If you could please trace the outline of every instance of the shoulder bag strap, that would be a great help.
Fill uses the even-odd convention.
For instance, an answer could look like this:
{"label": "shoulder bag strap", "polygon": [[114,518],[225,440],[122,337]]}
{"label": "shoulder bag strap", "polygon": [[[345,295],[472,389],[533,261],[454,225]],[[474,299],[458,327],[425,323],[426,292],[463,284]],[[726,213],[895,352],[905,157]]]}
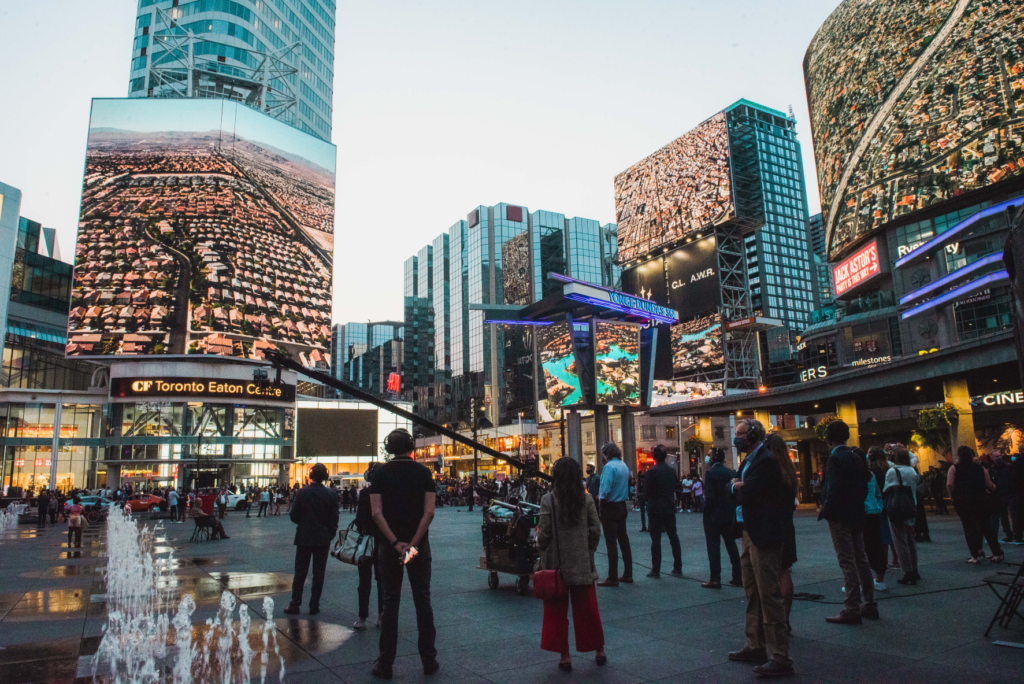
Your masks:
{"label": "shoulder bag strap", "polygon": [[560,548],[558,538],[557,509],[557,501],[553,496],[552,499],[553,506],[552,508],[554,537],[556,546],[556,553],[557,561],[559,566],[558,571],[561,572]]}
{"label": "shoulder bag strap", "polygon": [[899,486],[903,486],[902,476],[898,466],[894,466],[895,472],[896,470]]}

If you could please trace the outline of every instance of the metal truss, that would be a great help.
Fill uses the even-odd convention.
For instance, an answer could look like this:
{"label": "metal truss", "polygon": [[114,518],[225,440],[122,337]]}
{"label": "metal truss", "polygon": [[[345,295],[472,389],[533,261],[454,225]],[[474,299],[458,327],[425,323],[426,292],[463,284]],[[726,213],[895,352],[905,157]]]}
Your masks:
{"label": "metal truss", "polygon": [[[156,8],[157,18],[166,28],[158,32],[154,30],[153,47],[160,47],[163,51],[152,55],[146,71],[146,91],[149,98],[218,98],[236,101],[291,124],[297,120],[297,95],[289,81],[298,71],[290,62],[294,60],[299,41],[269,52],[231,46],[202,37],[183,27],[163,9]],[[219,55],[220,47],[245,53],[252,65],[227,64],[224,57]]]}

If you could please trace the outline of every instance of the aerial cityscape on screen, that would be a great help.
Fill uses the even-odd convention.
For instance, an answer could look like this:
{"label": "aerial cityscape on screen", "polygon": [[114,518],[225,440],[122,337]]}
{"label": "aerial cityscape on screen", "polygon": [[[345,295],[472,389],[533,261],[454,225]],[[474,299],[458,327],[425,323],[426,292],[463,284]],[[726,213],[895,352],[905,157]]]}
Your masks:
{"label": "aerial cityscape on screen", "polygon": [[537,333],[537,345],[540,364],[543,370],[546,393],[546,400],[542,395],[541,403],[548,415],[555,415],[562,407],[582,402],[582,394],[580,381],[576,367],[571,328],[567,322],[559,322],[548,326],[539,327]]}
{"label": "aerial cityscape on screen", "polygon": [[334,147],[243,107],[233,134],[219,129],[221,103],[214,101],[175,101],[176,119],[147,122],[148,100],[95,100],[88,143],[69,325],[68,356],[174,354],[213,354],[261,358],[267,349],[282,348],[309,365],[326,364],[330,337],[334,196]]}
{"label": "aerial cityscape on screen", "polygon": [[725,114],[720,112],[690,131],[615,177],[615,202],[620,262],[627,262],[644,256],[660,246],[694,234],[732,218],[735,213],[732,197],[729,162],[729,140]]}
{"label": "aerial cityscape on screen", "polygon": [[722,338],[721,319],[718,313],[708,314],[671,327],[673,370],[676,377],[684,377],[722,368],[725,361]]}
{"label": "aerial cityscape on screen", "polygon": [[1020,174],[1024,168],[1024,117],[1024,29],[1022,0],[948,0],[887,3],[847,0],[828,18],[809,48],[804,64],[810,85],[808,93],[829,255],[834,255],[860,236],[896,218]]}
{"label": "aerial cityscape on screen", "polygon": [[640,405],[640,328],[636,325],[606,321],[597,321],[595,336],[596,362],[597,404],[618,405]]}

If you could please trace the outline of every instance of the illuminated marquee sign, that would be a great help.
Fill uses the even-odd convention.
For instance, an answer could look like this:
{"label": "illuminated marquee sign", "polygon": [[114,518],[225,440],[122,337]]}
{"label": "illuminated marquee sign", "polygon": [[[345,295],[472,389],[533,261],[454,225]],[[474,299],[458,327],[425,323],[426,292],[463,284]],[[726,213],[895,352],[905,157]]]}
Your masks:
{"label": "illuminated marquee sign", "polygon": [[828,370],[827,366],[822,365],[815,368],[809,368],[800,372],[800,378],[801,382],[807,382],[811,380],[820,379],[824,378],[828,376]]}
{"label": "illuminated marquee sign", "polygon": [[833,267],[833,272],[836,296],[840,296],[850,290],[858,286],[881,273],[881,264],[879,258],[878,245],[877,241],[872,241],[849,258]]}
{"label": "illuminated marquee sign", "polygon": [[397,373],[391,373],[388,378],[387,386],[387,390],[391,392],[401,392],[401,375]]}
{"label": "illuminated marquee sign", "polygon": [[1001,392],[976,396],[971,398],[971,405],[977,407],[994,407],[1008,405],[1019,405],[1024,404],[1024,390],[1015,390],[1013,391]]}
{"label": "illuminated marquee sign", "polygon": [[261,399],[291,402],[295,401],[295,385],[276,385],[243,380],[212,380],[204,378],[146,377],[144,378],[115,378],[111,380],[111,396],[125,398],[137,397],[142,398],[179,396],[237,399]]}

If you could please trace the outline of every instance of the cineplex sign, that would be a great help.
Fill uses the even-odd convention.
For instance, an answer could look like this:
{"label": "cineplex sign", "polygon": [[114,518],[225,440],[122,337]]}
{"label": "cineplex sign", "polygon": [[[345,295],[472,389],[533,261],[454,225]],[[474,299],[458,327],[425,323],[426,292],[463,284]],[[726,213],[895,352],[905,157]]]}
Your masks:
{"label": "cineplex sign", "polygon": [[136,397],[143,398],[184,396],[185,397],[244,399],[267,399],[293,403],[295,399],[295,386],[265,384],[241,380],[213,380],[202,378],[149,377],[128,378],[115,378],[111,380],[111,396],[127,398]]}

